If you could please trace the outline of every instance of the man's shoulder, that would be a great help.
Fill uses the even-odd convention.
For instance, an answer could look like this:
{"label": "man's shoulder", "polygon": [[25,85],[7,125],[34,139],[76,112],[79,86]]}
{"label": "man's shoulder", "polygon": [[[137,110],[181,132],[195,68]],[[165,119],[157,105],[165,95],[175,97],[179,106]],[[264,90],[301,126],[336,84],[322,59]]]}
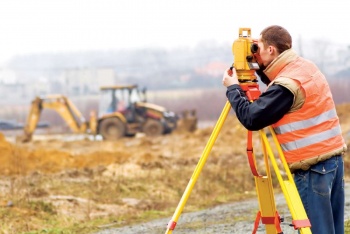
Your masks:
{"label": "man's shoulder", "polygon": [[305,93],[301,85],[297,80],[287,77],[282,76],[280,77],[279,77],[274,80],[274,84],[282,86],[287,89],[293,94],[294,98],[293,104],[291,108],[290,112],[293,112],[301,108],[303,105],[305,101]]}
{"label": "man's shoulder", "polygon": [[282,76],[278,77],[273,81],[271,85],[279,85],[284,87],[290,90],[293,94],[300,89],[300,85],[301,86],[299,82],[291,78],[285,76]]}

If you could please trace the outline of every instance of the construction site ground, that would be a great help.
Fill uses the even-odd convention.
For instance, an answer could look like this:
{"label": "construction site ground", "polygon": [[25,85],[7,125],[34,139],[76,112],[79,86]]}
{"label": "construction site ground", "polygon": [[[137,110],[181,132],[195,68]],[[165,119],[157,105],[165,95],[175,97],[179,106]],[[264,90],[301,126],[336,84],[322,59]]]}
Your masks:
{"label": "construction site ground", "polygon": [[[36,132],[33,141],[28,143],[16,143],[14,138],[3,132],[0,141],[1,156],[0,161],[0,220],[0,233],[105,233],[115,228],[148,222],[155,219],[171,217],[183,193],[213,130],[215,122],[211,122],[193,132],[178,131],[165,136],[149,138],[140,134],[135,137],[122,139],[115,142],[103,141],[92,136],[67,134],[59,135],[48,135],[43,132]],[[248,204],[242,201],[256,198],[254,180],[249,168],[246,155],[246,132],[232,113],[227,118],[196,184],[184,209],[184,214],[240,201],[241,205]],[[345,139],[349,149],[350,121],[350,104],[344,104],[337,107]],[[264,165],[258,135],[253,135],[254,143],[259,169]],[[242,214],[229,221],[233,223],[243,219],[249,220],[256,210],[249,211],[241,209]],[[210,220],[200,219],[187,223],[192,230],[201,229]],[[345,157],[346,180],[348,181],[350,170],[349,151]],[[278,182],[274,181],[276,193],[280,192]],[[139,233],[159,233],[145,230]],[[166,230],[166,223],[163,229],[161,233]],[[206,233],[219,233],[214,231]],[[247,217],[246,212],[250,212]]]}
{"label": "construction site ground", "polygon": [[[173,232],[177,234],[239,234],[252,233],[257,212],[259,208],[257,198],[250,198],[239,201],[221,205],[218,205],[211,208],[193,212],[186,212],[181,215]],[[168,217],[138,224],[130,225],[118,228],[112,228],[106,229],[96,232],[96,234],[164,234],[165,232],[167,223],[172,219]],[[282,193],[275,193],[275,200],[279,214],[283,218],[283,222],[281,222],[281,228],[284,234],[298,234],[298,230],[295,230],[292,225],[292,217]],[[345,203],[345,220],[350,220],[350,184],[349,181],[345,185],[346,202]],[[265,226],[260,222],[256,232],[258,234],[266,234]],[[350,223],[345,224],[345,234],[350,234]]]}

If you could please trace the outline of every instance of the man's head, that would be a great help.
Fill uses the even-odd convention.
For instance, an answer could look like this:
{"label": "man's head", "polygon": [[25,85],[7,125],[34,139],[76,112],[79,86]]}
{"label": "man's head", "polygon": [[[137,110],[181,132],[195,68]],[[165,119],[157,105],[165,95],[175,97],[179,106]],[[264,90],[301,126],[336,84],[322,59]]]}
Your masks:
{"label": "man's head", "polygon": [[262,31],[258,40],[259,53],[260,61],[265,67],[269,65],[278,55],[291,48],[292,46],[292,40],[291,36],[287,30],[280,26],[276,25],[273,25],[266,28]]}

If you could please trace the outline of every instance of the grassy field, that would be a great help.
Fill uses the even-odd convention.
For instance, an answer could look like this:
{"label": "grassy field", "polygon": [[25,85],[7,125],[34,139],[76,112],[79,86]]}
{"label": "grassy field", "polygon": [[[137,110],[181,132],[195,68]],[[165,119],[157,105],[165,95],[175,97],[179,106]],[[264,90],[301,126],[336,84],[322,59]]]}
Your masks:
{"label": "grassy field", "polygon": [[[16,234],[21,233],[33,234],[46,233],[90,233],[108,227],[114,227],[143,222],[156,218],[167,217],[172,215],[196,166],[213,129],[213,125],[190,133],[177,133],[157,138],[136,137],[123,139],[117,142],[92,141],[88,138],[79,138],[66,134],[55,136],[38,136],[33,142],[26,144],[12,143],[3,136],[0,140],[2,155],[0,159],[0,226],[0,233]],[[246,159],[246,132],[234,116],[230,115],[223,127],[186,205],[184,212],[189,212],[256,196],[254,181]],[[343,131],[349,147],[350,120],[348,116],[350,105],[344,104],[337,107]],[[263,164],[258,137],[254,136],[259,169]],[[349,150],[345,156],[346,181],[350,178]],[[278,182],[274,179],[274,188],[279,192]]]}

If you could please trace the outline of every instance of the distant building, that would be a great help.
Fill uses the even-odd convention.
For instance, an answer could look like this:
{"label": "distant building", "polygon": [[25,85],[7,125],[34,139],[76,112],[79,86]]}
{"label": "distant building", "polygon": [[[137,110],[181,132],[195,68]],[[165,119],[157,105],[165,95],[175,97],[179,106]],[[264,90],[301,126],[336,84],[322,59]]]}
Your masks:
{"label": "distant building", "polygon": [[114,70],[110,68],[99,68],[97,69],[91,68],[81,69],[73,69],[65,70],[62,77],[64,82],[63,87],[65,87],[65,93],[68,95],[76,95],[93,94],[99,92],[99,87],[109,85],[115,85],[115,79],[116,75]]}
{"label": "distant building", "polygon": [[16,74],[13,70],[5,69],[0,69],[0,84],[15,84],[17,81]]}
{"label": "distant building", "polygon": [[2,102],[4,101],[10,103],[16,102],[18,100],[24,97],[25,95],[25,85],[21,84],[18,83],[17,80],[15,72],[11,70],[3,69],[1,70],[0,71],[0,98]]}

